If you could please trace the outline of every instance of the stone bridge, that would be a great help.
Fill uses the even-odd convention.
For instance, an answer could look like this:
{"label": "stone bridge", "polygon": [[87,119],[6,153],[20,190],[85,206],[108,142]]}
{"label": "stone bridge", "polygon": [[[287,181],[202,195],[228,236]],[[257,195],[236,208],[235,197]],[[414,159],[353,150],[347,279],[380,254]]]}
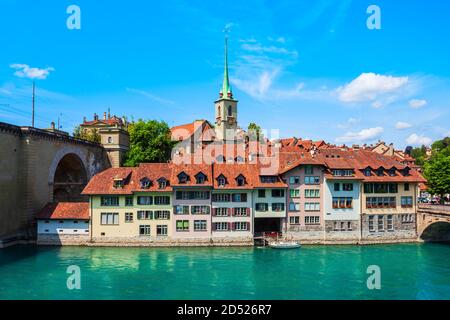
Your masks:
{"label": "stone bridge", "polygon": [[53,201],[83,201],[80,193],[91,177],[97,173],[109,167],[110,163],[105,150],[102,145],[82,140],[76,139],[58,131],[51,131],[28,127],[19,127],[0,122],[0,247],[8,241],[34,239],[34,216],[47,203]]}
{"label": "stone bridge", "polygon": [[423,204],[419,204],[417,214],[417,232],[420,239],[424,241],[450,241],[450,205],[441,205]]}

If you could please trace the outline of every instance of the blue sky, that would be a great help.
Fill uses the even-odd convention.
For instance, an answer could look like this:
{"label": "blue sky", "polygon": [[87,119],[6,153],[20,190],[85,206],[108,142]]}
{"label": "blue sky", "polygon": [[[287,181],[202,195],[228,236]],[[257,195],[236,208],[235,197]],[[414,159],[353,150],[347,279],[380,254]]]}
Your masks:
{"label": "blue sky", "polygon": [[[389,1],[374,0],[264,1],[168,1],[44,0],[40,1],[2,0],[0,4],[0,121],[27,126],[31,123],[31,78],[37,78],[37,127],[47,127],[60,116],[63,129],[70,132],[86,116],[91,119],[94,112],[101,114],[109,108],[119,116],[165,120],[170,126],[190,122],[195,119],[214,119],[213,101],[217,98],[223,75],[223,58],[224,28],[229,27],[229,50],[230,76],[235,97],[239,100],[239,124],[245,129],[249,122],[255,122],[267,130],[279,129],[281,136],[320,139],[339,144],[372,143],[379,139],[395,143],[398,148],[425,143],[450,135],[450,49],[449,38],[450,2],[440,0],[416,1],[403,0]],[[378,5],[381,10],[381,30],[369,30],[365,24],[369,15],[365,12],[370,4]],[[77,4],[81,10],[81,30],[69,30],[66,25],[68,5]]]}

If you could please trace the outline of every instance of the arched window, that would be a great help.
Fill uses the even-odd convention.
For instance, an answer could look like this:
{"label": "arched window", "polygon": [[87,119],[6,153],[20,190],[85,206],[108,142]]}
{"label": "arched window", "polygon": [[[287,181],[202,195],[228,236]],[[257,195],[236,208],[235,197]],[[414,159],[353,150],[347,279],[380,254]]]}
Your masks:
{"label": "arched window", "polygon": [[233,113],[232,111],[232,107],[230,104],[228,107],[228,116],[231,117]]}
{"label": "arched window", "polygon": [[108,142],[110,145],[113,141],[112,137],[108,137]]}
{"label": "arched window", "polygon": [[221,106],[218,106],[218,117],[222,116],[221,115]]}

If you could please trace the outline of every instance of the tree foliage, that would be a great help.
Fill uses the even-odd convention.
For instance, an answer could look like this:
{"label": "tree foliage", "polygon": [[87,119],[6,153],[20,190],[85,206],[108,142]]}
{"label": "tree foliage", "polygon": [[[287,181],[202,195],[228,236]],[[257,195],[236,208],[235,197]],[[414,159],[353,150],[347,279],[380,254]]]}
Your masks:
{"label": "tree foliage", "polygon": [[100,143],[101,141],[101,137],[97,130],[96,129],[84,130],[79,126],[76,126],[73,133],[73,137],[97,143]]}
{"label": "tree foliage", "polygon": [[170,129],[166,122],[160,122],[155,120],[145,121],[140,119],[136,122],[129,123],[128,130],[130,137],[130,149],[125,157],[124,165],[130,167],[136,166],[140,163],[167,162],[171,157],[171,151],[176,142],[172,141],[171,142]]}
{"label": "tree foliage", "polygon": [[259,140],[261,133],[261,127],[257,125],[258,124],[251,122],[248,126],[248,133],[250,140]]}
{"label": "tree foliage", "polygon": [[425,163],[424,168],[424,175],[427,180],[428,192],[433,195],[440,195],[442,201],[445,194],[450,193],[450,156],[446,156],[443,154],[435,154],[430,160]]}

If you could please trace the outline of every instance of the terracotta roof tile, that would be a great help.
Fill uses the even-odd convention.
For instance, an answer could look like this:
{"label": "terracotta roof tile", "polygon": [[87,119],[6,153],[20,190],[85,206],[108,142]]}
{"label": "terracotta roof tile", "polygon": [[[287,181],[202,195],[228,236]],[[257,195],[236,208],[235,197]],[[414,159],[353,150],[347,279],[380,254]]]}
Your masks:
{"label": "terracotta roof tile", "polygon": [[85,202],[76,202],[72,203],[66,202],[61,202],[59,203],[50,203],[45,206],[42,210],[37,213],[36,219],[62,220],[67,219],[76,219],[89,220],[89,203]]}

